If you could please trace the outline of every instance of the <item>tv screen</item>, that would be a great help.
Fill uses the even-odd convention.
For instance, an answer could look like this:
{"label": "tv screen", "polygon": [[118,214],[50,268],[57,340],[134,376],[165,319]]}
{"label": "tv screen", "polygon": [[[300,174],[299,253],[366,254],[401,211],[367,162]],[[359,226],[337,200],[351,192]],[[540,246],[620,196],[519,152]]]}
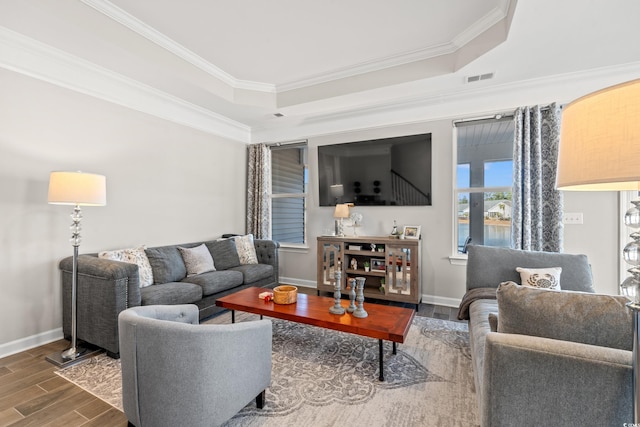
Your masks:
{"label": "tv screen", "polygon": [[431,133],[421,134],[330,145],[318,146],[319,206],[332,206],[338,203],[353,203],[357,206],[367,205],[384,206],[412,206],[431,205],[431,169],[432,164],[431,145]]}

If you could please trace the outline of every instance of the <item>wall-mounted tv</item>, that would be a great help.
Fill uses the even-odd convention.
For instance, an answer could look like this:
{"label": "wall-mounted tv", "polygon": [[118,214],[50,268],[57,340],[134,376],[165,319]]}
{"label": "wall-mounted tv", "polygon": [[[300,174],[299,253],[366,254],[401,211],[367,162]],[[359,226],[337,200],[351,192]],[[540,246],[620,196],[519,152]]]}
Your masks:
{"label": "wall-mounted tv", "polygon": [[319,206],[331,206],[337,203],[353,203],[357,206],[367,205],[372,206],[414,206],[431,205],[432,166],[431,133],[421,134],[329,145],[318,146]]}

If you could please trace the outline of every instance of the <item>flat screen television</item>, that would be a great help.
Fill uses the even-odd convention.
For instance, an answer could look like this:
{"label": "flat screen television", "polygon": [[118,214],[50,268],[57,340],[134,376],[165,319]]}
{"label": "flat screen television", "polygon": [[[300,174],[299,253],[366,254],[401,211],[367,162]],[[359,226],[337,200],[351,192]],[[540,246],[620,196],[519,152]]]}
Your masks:
{"label": "flat screen television", "polygon": [[338,203],[353,203],[357,206],[416,206],[431,205],[432,167],[431,133],[413,135],[329,145],[318,146],[319,206],[332,206]]}

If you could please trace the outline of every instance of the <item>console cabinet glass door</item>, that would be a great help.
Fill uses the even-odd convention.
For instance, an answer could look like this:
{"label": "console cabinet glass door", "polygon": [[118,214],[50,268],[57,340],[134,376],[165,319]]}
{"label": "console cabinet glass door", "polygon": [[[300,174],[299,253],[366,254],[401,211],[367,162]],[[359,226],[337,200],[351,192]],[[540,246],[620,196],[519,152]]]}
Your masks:
{"label": "console cabinet glass door", "polygon": [[391,245],[387,245],[387,294],[407,295],[411,295],[411,249],[400,246]]}
{"label": "console cabinet glass door", "polygon": [[342,243],[324,242],[321,249],[319,259],[322,265],[319,271],[321,275],[319,279],[320,283],[327,286],[332,286],[335,278],[335,270],[342,268],[339,264],[342,260]]}

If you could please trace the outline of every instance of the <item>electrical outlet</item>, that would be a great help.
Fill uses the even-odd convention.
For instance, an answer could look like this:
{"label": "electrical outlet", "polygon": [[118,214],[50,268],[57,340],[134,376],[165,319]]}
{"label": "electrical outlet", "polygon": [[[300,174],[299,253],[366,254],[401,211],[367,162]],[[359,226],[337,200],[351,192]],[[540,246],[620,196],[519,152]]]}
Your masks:
{"label": "electrical outlet", "polygon": [[579,212],[581,213],[564,213],[563,216],[563,223],[566,224],[583,224],[583,213]]}

